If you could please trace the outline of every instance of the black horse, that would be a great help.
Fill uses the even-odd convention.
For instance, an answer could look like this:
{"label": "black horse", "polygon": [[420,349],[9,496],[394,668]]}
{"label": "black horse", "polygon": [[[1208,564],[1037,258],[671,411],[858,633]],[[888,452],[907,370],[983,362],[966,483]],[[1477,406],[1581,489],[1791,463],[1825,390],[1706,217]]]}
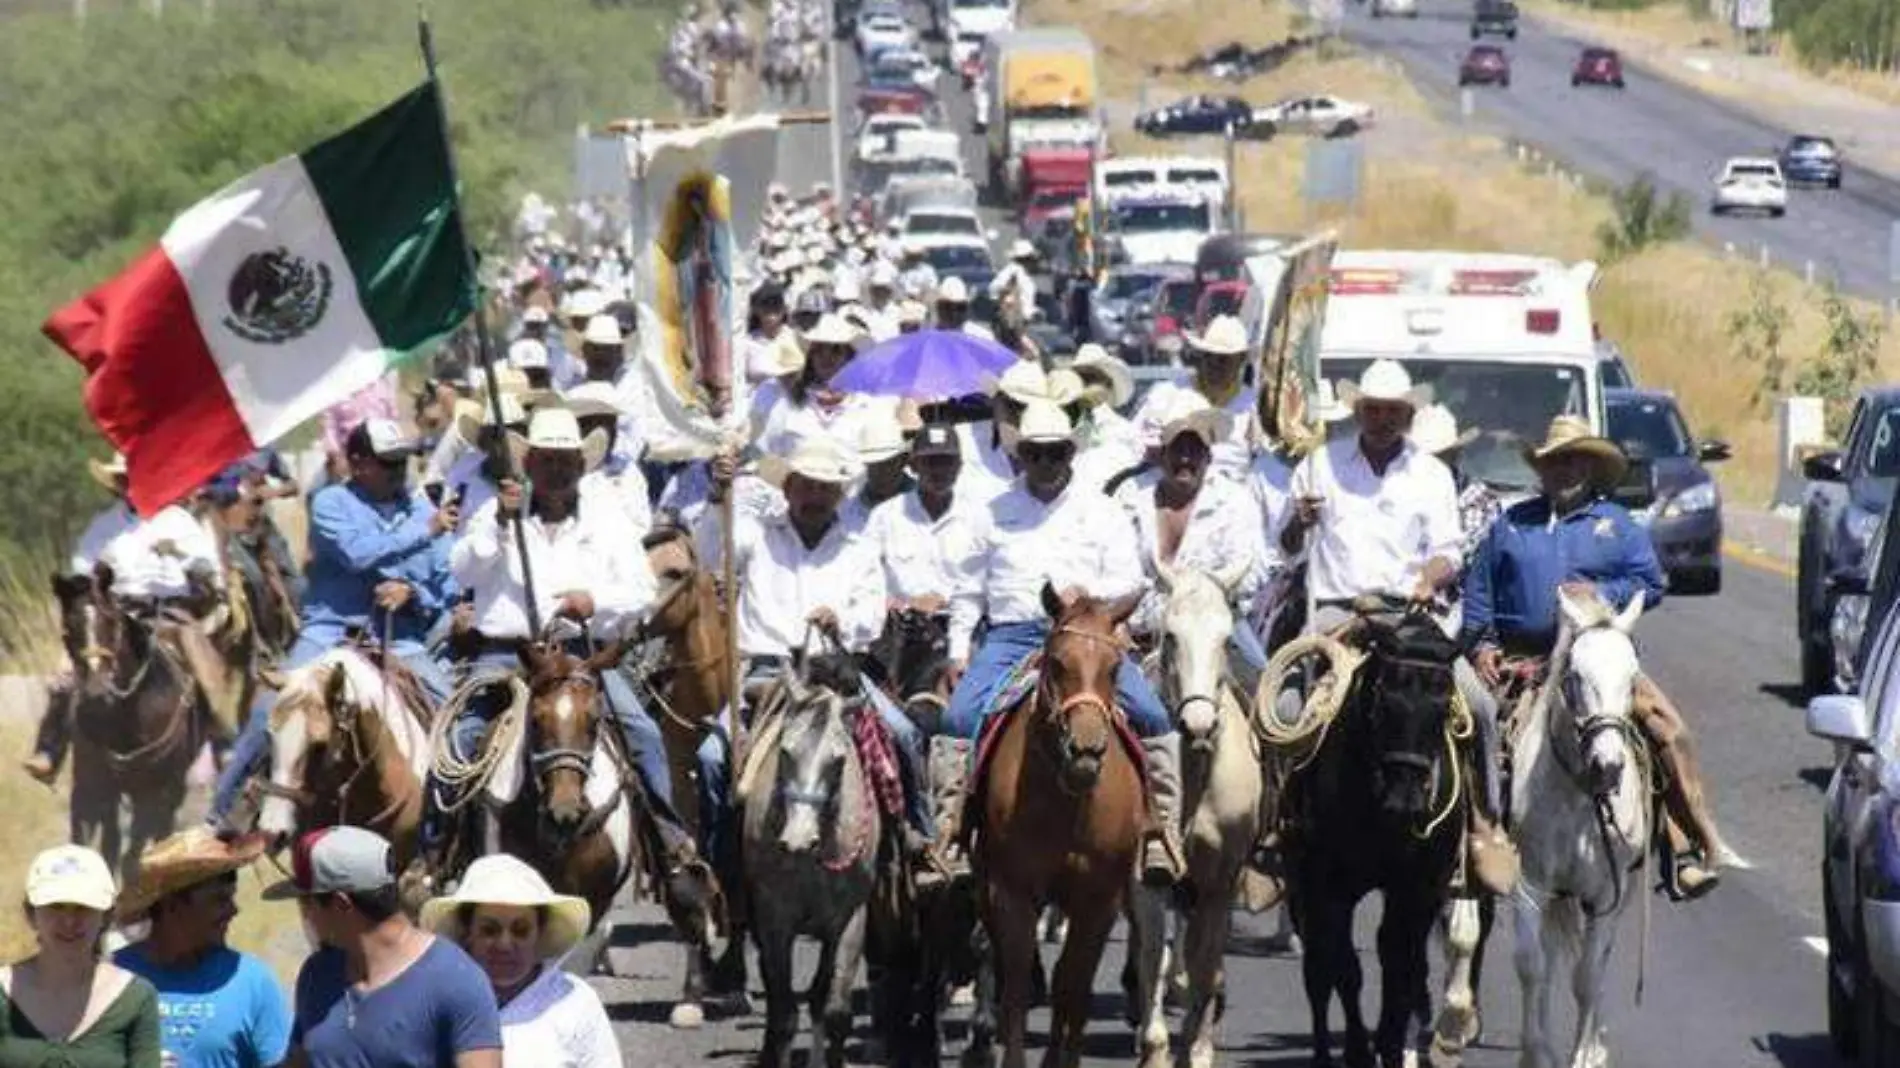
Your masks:
{"label": "black horse", "polygon": [[[1346,1025],[1343,1058],[1347,1066],[1400,1065],[1407,1049],[1422,1049],[1431,1012],[1427,941],[1446,903],[1464,834],[1468,758],[1455,738],[1453,711],[1455,646],[1434,621],[1377,598],[1356,606],[1355,641],[1369,651],[1341,712],[1311,763],[1292,778],[1287,787],[1289,904],[1306,945],[1302,972],[1313,1020],[1314,1065],[1332,1064],[1328,1014],[1333,995],[1341,997]],[[1376,1035],[1368,1034],[1360,1008],[1361,970],[1351,937],[1357,903],[1374,889],[1383,893],[1384,910],[1376,941],[1381,971],[1381,1002]]]}

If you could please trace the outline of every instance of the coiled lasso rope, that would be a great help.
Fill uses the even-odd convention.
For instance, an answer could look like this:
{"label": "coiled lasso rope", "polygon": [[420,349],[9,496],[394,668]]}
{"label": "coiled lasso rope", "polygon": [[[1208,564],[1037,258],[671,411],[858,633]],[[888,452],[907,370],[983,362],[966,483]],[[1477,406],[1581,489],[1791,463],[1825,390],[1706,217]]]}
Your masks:
{"label": "coiled lasso rope", "polygon": [[[527,684],[516,675],[492,675],[471,680],[456,691],[438,712],[430,732],[431,774],[443,792],[442,808],[445,813],[454,813],[465,807],[486,787],[502,760],[514,752],[515,744],[524,728],[529,695]],[[473,760],[465,761],[456,754],[450,736],[455,721],[473,697],[490,686],[504,683],[510,688],[510,703],[492,722],[485,745]]]}
{"label": "coiled lasso rope", "polygon": [[[1251,727],[1264,746],[1291,751],[1312,743],[1309,750],[1296,762],[1295,770],[1305,766],[1319,750],[1326,733],[1342,709],[1353,680],[1367,654],[1328,634],[1311,634],[1292,639],[1280,648],[1269,661],[1257,687],[1251,718]],[[1287,679],[1305,657],[1318,656],[1329,665],[1307,696],[1298,718],[1289,722],[1281,719],[1274,710]]]}

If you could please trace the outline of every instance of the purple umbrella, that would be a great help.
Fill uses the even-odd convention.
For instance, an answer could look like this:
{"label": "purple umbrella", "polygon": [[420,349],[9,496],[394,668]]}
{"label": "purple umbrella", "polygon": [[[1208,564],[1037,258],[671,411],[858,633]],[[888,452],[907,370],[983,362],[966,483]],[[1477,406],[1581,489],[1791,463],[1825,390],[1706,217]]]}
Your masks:
{"label": "purple umbrella", "polygon": [[957,330],[923,330],[893,337],[858,354],[828,382],[833,390],[927,401],[958,397],[981,392],[1019,359],[1013,352],[992,341]]}

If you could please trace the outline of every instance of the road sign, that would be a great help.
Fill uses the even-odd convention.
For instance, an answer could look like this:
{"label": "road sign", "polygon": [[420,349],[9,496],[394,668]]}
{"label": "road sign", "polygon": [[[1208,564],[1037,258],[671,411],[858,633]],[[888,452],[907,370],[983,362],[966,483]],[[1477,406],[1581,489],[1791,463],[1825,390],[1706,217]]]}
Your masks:
{"label": "road sign", "polygon": [[1737,29],[1752,31],[1765,31],[1773,28],[1773,0],[1735,0],[1734,15],[1734,24]]}
{"label": "road sign", "polygon": [[1303,193],[1308,206],[1326,203],[1356,204],[1359,199],[1363,166],[1363,148],[1360,139],[1315,139],[1308,140],[1305,162]]}

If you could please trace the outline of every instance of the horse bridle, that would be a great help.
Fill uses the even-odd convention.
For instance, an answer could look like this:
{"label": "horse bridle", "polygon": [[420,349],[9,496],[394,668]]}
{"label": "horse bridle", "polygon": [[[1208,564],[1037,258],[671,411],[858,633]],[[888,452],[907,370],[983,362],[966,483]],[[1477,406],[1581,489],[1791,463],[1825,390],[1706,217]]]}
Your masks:
{"label": "horse bridle", "polygon": [[[592,770],[592,748],[585,750],[560,747],[530,752],[529,765],[534,769],[537,781],[544,786],[546,778],[556,772],[563,770],[573,771],[585,778]],[[561,681],[559,689],[564,689],[570,686],[581,686],[597,697],[603,693],[601,685],[595,678],[581,675],[569,675]],[[592,726],[597,733],[598,723],[597,717]]]}
{"label": "horse bridle", "polygon": [[[1601,791],[1591,790],[1580,769],[1568,762],[1557,737],[1556,717],[1549,714],[1547,709],[1545,717],[1546,740],[1554,760],[1566,776],[1579,787],[1590,792],[1605,864],[1611,869],[1612,903],[1604,912],[1595,912],[1583,903],[1584,914],[1592,919],[1605,915],[1614,915],[1621,907],[1625,894],[1625,881],[1617,869],[1611,829],[1615,827],[1613,800],[1616,785]],[[1594,739],[1603,734],[1613,732],[1621,734],[1632,755],[1640,753],[1645,743],[1631,720],[1602,713],[1592,713],[1572,720],[1579,762]],[[1583,708],[1577,675],[1565,663],[1559,685],[1564,691],[1565,704],[1573,708]],[[1645,847],[1638,850],[1639,857],[1648,855]]]}
{"label": "horse bridle", "polygon": [[[1085,708],[1092,709],[1102,717],[1105,726],[1112,727],[1114,719],[1114,709],[1110,703],[1097,694],[1087,691],[1064,695],[1057,694],[1050,672],[1044,671],[1038,686],[1048,715],[1056,721],[1060,731],[1058,738],[1058,758],[1066,758],[1073,732],[1070,728],[1075,710]],[[1125,644],[1118,638],[1086,631],[1070,626],[1056,627],[1050,636],[1051,640],[1058,636],[1067,635],[1107,645],[1119,656],[1127,650]]]}

